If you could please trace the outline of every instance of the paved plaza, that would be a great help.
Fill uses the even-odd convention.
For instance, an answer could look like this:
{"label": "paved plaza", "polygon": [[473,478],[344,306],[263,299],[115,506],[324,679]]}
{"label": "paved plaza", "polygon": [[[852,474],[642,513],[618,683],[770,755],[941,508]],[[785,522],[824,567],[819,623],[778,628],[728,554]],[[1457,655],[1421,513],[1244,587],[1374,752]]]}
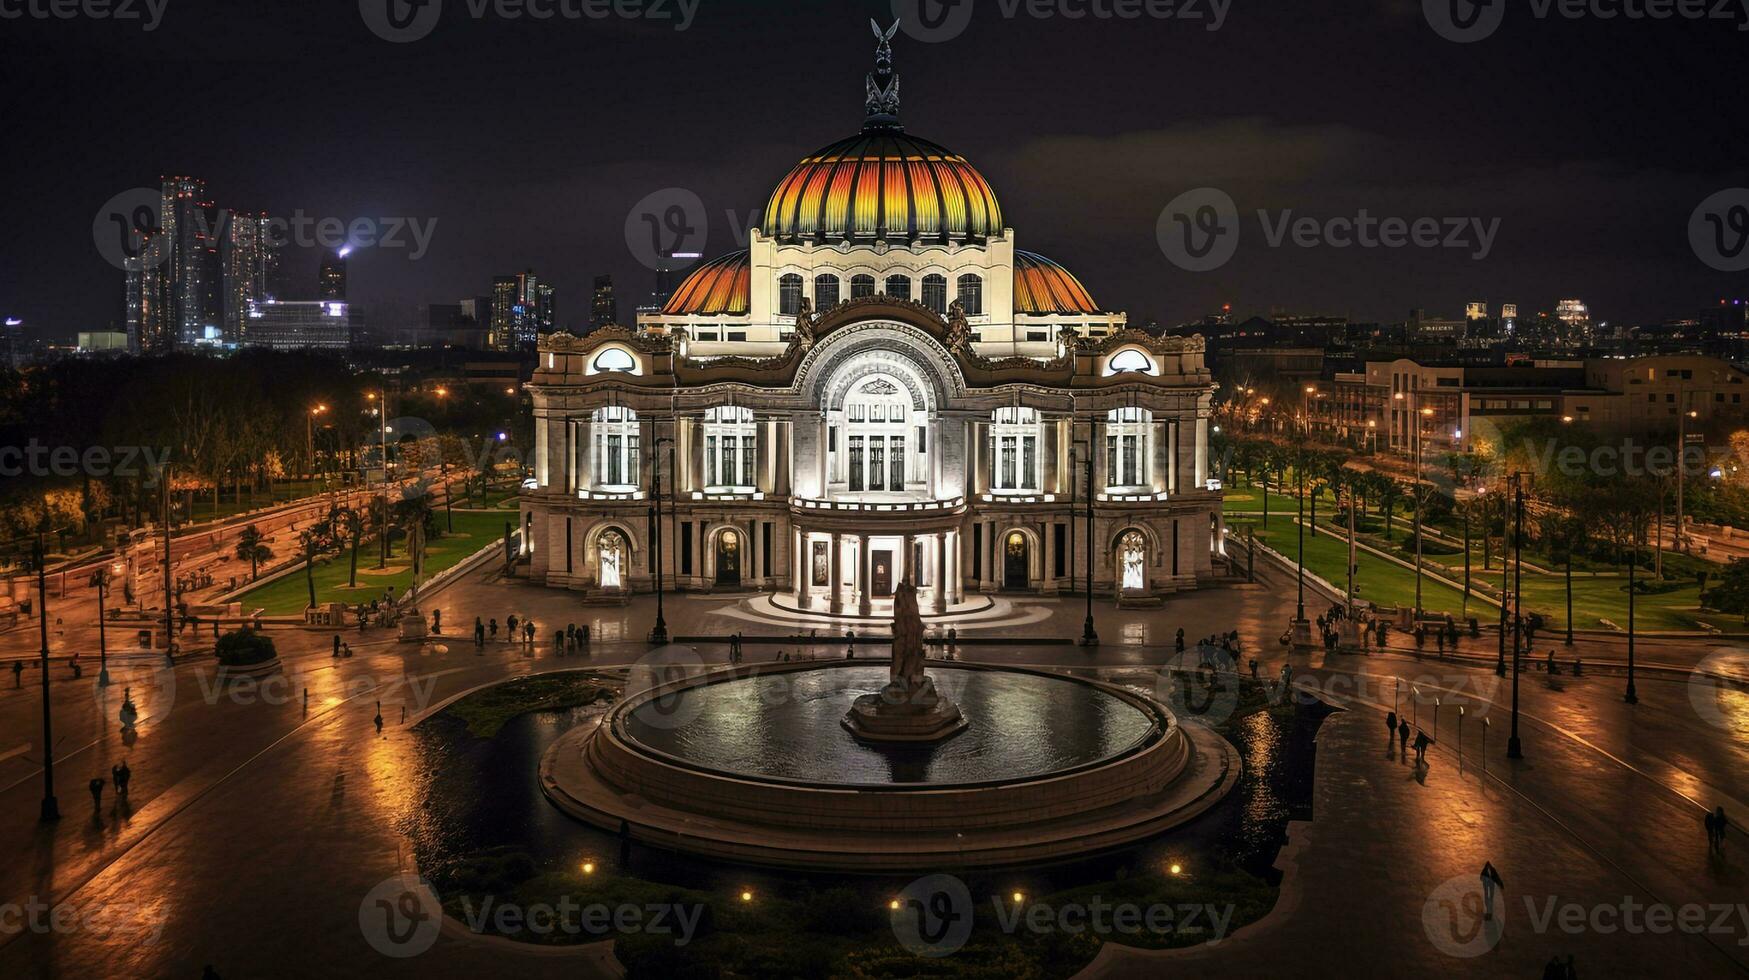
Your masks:
{"label": "paved plaza", "polygon": [[[1119,683],[1151,684],[1180,627],[1192,639],[1235,627],[1266,678],[1290,662],[1301,684],[1341,707],[1319,734],[1313,819],[1291,825],[1281,898],[1271,915],[1217,944],[1161,954],[1108,947],[1091,969],[1099,976],[1154,976],[1179,965],[1226,974],[1530,975],[1554,956],[1574,955],[1580,975],[1735,975],[1749,969],[1749,923],[1742,920],[1749,841],[1734,828],[1721,854],[1709,853],[1701,816],[1718,805],[1739,821],[1749,814],[1749,693],[1689,670],[1714,651],[1697,643],[1643,642],[1637,656],[1668,667],[1640,672],[1638,705],[1623,704],[1618,645],[1582,639],[1582,656],[1600,666],[1579,677],[1523,673],[1519,691],[1524,760],[1505,759],[1512,689],[1487,666],[1394,650],[1369,656],[1290,654],[1276,640],[1293,608],[1293,578],[1263,569],[1261,577],[1174,597],[1153,610],[1094,605],[1101,646],[1078,647],[1083,600],[996,596],[983,617],[959,625],[963,659],[1068,670]],[[677,643],[653,651],[643,640],[655,616],[654,599],[585,607],[568,593],[532,587],[485,566],[426,600],[442,611],[446,634],[431,646],[402,645],[380,630],[344,634],[357,655],[334,661],[329,632],[276,629],[285,683],[253,698],[218,689],[204,657],[162,671],[155,660],[117,658],[109,692],[52,667],[56,785],[62,820],[41,824],[41,706],[36,669],[24,671],[21,690],[0,674],[0,849],[15,857],[0,867],[0,896],[22,911],[0,936],[0,973],[9,976],[196,976],[209,963],[223,976],[265,976],[294,961],[304,975],[605,976],[614,972],[604,944],[554,952],[473,936],[452,920],[429,953],[403,961],[380,955],[361,926],[361,907],[374,887],[414,868],[403,829],[414,816],[415,746],[406,726],[457,695],[507,678],[557,669],[668,660],[725,663],[728,645],[712,638],[743,631],[748,661],[798,655],[842,656],[844,643],[832,625],[789,623],[757,596],[667,596],[662,610]],[[533,617],[543,638],[572,621],[594,638],[586,660],[498,641],[477,651],[469,634],[474,617],[505,619]],[[1700,932],[1632,932],[1592,913],[1624,906],[1720,909]],[[1500,934],[1492,945],[1464,899],[1486,861],[1505,879]],[[1426,767],[1417,767],[1384,735],[1383,715],[1394,708],[1437,736]],[[129,800],[106,795],[95,813],[84,783],[124,759],[134,772]],[[115,719],[126,685],[143,715],[136,733],[124,738]],[[13,630],[0,638],[5,657],[33,649],[35,631]],[[60,925],[32,928],[32,904],[61,909]],[[1544,913],[1570,906],[1584,910],[1578,929]],[[1488,635],[1473,642],[1477,656],[1495,649]],[[74,628],[56,644],[87,642]],[[1369,948],[1364,964],[1344,950]]]}

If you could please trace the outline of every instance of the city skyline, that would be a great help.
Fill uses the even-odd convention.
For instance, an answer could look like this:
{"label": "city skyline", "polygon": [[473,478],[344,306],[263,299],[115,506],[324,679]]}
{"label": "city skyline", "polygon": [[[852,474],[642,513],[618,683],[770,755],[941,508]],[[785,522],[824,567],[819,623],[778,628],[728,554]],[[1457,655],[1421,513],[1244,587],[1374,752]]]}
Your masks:
{"label": "city skyline", "polygon": [[[1228,302],[1244,312],[1280,308],[1389,322],[1415,307],[1454,317],[1476,296],[1512,296],[1530,312],[1579,295],[1611,323],[1658,323],[1742,292],[1740,277],[1708,267],[1688,243],[1690,213],[1713,193],[1749,182],[1719,134],[1740,127],[1742,109],[1678,98],[1718,82],[1733,27],[1709,22],[1514,21],[1477,45],[1442,39],[1410,4],[1379,2],[1335,26],[1304,10],[1259,17],[1233,9],[1217,31],[1185,20],[1041,19],[980,6],[960,35],[936,44],[911,41],[907,70],[908,121],[919,136],[947,136],[989,175],[1015,221],[1050,237],[1062,261],[1105,270],[1102,296],[1137,322],[1189,323]],[[800,86],[776,79],[737,53],[780,34],[850,42],[857,12],[889,18],[889,3],[733,17],[704,5],[684,31],[646,21],[472,21],[455,11],[417,43],[390,45],[369,32],[354,4],[334,4],[323,42],[352,67],[322,99],[258,93],[252,114],[226,94],[242,64],[210,57],[191,78],[177,72],[176,39],[218,23],[248,39],[260,64],[293,65],[292,41],[306,35],[267,10],[242,19],[225,7],[188,4],[149,33],[108,25],[70,52],[56,22],[14,21],[12,125],[23,143],[83,149],[64,167],[32,177],[43,192],[7,201],[8,221],[40,232],[0,264],[0,302],[30,327],[64,338],[119,322],[121,306],[86,219],[118,192],[155,184],[159,172],[196,174],[252,210],[351,220],[397,216],[435,223],[428,253],[362,248],[352,258],[353,302],[362,308],[454,302],[449,285],[536,267],[569,298],[563,325],[585,325],[593,277],[611,274],[629,297],[644,296],[657,276],[625,243],[627,221],[646,196],[674,186],[696,193],[710,224],[702,252],[735,247],[784,164],[853,117],[859,65],[825,58]],[[1363,217],[1498,222],[1486,259],[1445,248],[1346,248],[1270,243],[1284,220],[1359,220]],[[1186,272],[1163,255],[1155,232],[1163,208],[1181,192],[1218,187],[1234,199],[1242,224],[1239,254],[1214,272]],[[113,102],[75,94],[79,112],[41,113],[50,74],[32,68],[75,59],[95,89],[111,89],[106,53],[124,54],[145,79]],[[532,114],[508,153],[466,134],[492,117]],[[141,124],[146,93],[196,110]],[[1284,88],[1245,68],[1261,58],[1297,80]],[[734,111],[754,101],[791,107],[778,119]],[[1022,77],[999,68],[1009,57],[1052,66]],[[1517,76],[1490,66],[1535,63],[1547,68]],[[554,100],[548,109],[522,108],[527,90]],[[1357,63],[1339,53],[1365,39],[1368,58]],[[411,99],[393,79],[421,79]],[[287,139],[247,139],[274,125]],[[1576,125],[1602,115],[1611,127]]]}

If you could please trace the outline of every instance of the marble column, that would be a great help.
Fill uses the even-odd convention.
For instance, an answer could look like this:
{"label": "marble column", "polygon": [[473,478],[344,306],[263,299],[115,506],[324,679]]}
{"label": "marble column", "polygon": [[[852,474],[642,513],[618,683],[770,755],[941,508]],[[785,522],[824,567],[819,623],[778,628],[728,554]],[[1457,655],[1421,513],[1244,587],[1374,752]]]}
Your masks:
{"label": "marble column", "polygon": [[805,535],[800,527],[793,527],[791,537],[792,546],[791,557],[791,576],[795,597],[799,608],[805,609],[809,608],[809,591],[803,554],[805,543]]}
{"label": "marble column", "polygon": [[841,535],[835,532],[830,535],[830,566],[829,571],[830,593],[829,612],[837,614],[842,612],[842,570]]}
{"label": "marble column", "polygon": [[858,612],[865,617],[872,614],[872,557],[870,553],[869,538],[867,534],[858,535],[857,577]]}
{"label": "marble column", "polygon": [[942,531],[933,538],[934,542],[936,565],[935,590],[934,589],[935,609],[938,614],[945,613],[947,608],[950,585],[947,557],[949,532]]}

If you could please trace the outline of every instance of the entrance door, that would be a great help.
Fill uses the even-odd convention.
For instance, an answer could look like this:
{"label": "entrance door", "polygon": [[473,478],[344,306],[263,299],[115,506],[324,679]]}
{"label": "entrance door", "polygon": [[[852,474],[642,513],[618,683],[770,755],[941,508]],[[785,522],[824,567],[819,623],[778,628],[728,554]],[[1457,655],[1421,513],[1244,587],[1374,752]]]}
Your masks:
{"label": "entrance door", "polygon": [[717,586],[737,587],[741,586],[740,555],[741,548],[737,531],[726,530],[718,537],[716,553],[716,582]]}
{"label": "entrance door", "polygon": [[1004,545],[1004,588],[1016,590],[1026,590],[1029,585],[1029,577],[1028,544],[1025,535],[1017,531],[1009,534]]}
{"label": "entrance door", "polygon": [[893,552],[889,550],[874,550],[872,554],[872,597],[887,597],[893,595]]}

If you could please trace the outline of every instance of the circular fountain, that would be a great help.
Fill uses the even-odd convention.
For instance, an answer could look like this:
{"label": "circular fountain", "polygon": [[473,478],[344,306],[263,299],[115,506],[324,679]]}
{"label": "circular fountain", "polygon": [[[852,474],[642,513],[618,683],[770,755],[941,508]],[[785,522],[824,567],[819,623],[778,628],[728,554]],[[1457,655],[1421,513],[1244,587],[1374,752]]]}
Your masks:
{"label": "circular fountain", "polygon": [[778,866],[871,871],[1012,864],[1069,857],[1132,843],[1184,822],[1216,802],[1238,779],[1237,755],[1223,739],[1205,728],[1183,729],[1166,706],[1135,691],[1042,670],[942,662],[923,666],[920,636],[907,630],[901,601],[893,660],[745,665],[652,686],[624,697],[597,725],[575,729],[551,745],[540,768],[547,798],[576,818],[657,846],[726,859]]}

